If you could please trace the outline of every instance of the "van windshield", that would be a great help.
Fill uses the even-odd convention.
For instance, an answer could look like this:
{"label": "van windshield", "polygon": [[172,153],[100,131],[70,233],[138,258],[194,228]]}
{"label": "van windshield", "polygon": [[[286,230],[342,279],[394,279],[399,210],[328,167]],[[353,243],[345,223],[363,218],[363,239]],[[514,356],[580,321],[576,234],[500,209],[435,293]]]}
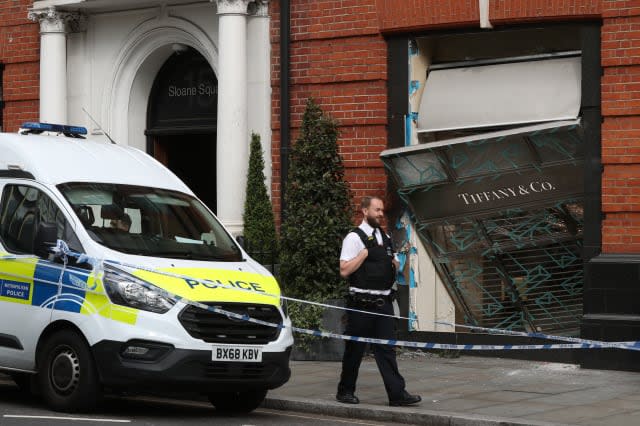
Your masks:
{"label": "van windshield", "polygon": [[203,204],[192,196],[178,192],[155,188],[127,185],[95,183],[65,183],[57,186],[71,206],[92,239],[105,246],[125,253],[144,256],[213,261],[242,261],[241,252],[233,239]]}

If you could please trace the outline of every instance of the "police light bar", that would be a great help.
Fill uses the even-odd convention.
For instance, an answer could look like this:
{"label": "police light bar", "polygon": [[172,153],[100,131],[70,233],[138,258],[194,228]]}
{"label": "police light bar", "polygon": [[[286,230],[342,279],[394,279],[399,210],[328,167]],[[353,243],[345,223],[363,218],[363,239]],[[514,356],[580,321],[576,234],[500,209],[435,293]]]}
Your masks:
{"label": "police light bar", "polygon": [[80,135],[87,135],[87,130],[85,127],[46,123],[34,122],[26,122],[20,127],[28,133],[36,133],[49,132],[62,133],[68,136],[76,137],[80,137]]}

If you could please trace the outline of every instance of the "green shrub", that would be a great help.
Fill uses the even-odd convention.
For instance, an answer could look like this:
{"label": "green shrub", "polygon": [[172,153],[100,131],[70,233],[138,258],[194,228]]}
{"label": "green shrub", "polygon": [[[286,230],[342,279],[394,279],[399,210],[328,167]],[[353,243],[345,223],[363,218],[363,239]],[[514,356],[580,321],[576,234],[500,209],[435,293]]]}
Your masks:
{"label": "green shrub", "polygon": [[[343,238],[352,227],[351,216],[350,191],[344,179],[344,167],[338,151],[338,131],[336,122],[325,116],[313,99],[309,99],[304,113],[301,132],[290,153],[290,166],[286,194],[286,216],[281,227],[280,277],[288,296],[324,303],[327,299],[343,297],[347,289],[346,284],[339,274],[339,257]],[[322,310],[304,305],[290,308],[293,325],[319,329]]]}
{"label": "green shrub", "polygon": [[271,251],[277,251],[277,238],[273,211],[265,182],[263,154],[259,135],[252,133],[247,181],[246,196],[243,215],[244,227],[244,235],[248,249],[253,258],[262,263],[271,261]]}

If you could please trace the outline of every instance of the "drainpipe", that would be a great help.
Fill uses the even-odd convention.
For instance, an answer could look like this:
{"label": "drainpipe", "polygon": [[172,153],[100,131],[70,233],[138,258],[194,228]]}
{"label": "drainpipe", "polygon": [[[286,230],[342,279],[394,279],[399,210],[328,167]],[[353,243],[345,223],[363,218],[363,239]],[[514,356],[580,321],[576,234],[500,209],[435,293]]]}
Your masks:
{"label": "drainpipe", "polygon": [[289,56],[290,50],[290,0],[282,0],[280,3],[280,148],[281,180],[281,223],[283,223],[286,217],[286,203],[285,199],[288,176],[290,141],[290,114],[289,91],[289,83],[290,75],[289,68],[290,60]]}

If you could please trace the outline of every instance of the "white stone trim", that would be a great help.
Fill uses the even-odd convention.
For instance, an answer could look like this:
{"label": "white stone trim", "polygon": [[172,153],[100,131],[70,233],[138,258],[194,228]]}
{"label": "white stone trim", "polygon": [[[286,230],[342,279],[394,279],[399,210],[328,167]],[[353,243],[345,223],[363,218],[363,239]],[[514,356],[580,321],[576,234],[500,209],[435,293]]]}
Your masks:
{"label": "white stone trim", "polygon": [[252,0],[216,0],[217,8],[219,15],[231,15],[229,14],[238,15],[246,15],[248,12],[248,7]]}
{"label": "white stone trim", "polygon": [[29,10],[28,15],[28,19],[35,22],[38,21],[40,25],[40,33],[64,33],[66,30],[65,22],[63,18],[64,14],[59,12],[53,7],[46,8],[48,9]]}
{"label": "white stone trim", "polygon": [[[104,87],[103,101],[100,108],[103,127],[118,143],[140,145],[129,139],[131,135],[143,135],[146,125],[146,103],[141,103],[132,98],[132,91],[148,100],[153,80],[164,61],[172,54],[171,45],[177,43],[192,47],[206,58],[217,77],[218,74],[218,50],[212,39],[200,28],[191,22],[181,18],[168,17],[161,19],[151,19],[138,26],[120,49],[120,53],[115,61],[110,80]],[[144,67],[145,73],[140,72]],[[134,107],[133,112],[129,107]]]}
{"label": "white stone trim", "polygon": [[487,29],[492,29],[493,27],[490,22],[489,15],[489,0],[478,0],[478,4],[480,19],[480,28]]}
{"label": "white stone trim", "polygon": [[248,123],[247,50],[247,14],[219,14],[219,30],[218,41],[219,45],[218,104],[223,107],[218,107],[217,136],[216,173],[218,185],[217,200],[217,215],[228,227],[235,236],[242,228],[232,224],[242,223],[247,177],[249,145]]}
{"label": "white stone trim", "polygon": [[270,71],[271,61],[270,24],[268,13],[268,0],[256,1],[251,4],[259,4],[255,14],[251,15],[248,19],[247,32],[247,56],[253,62],[248,69],[247,80],[248,91],[250,98],[248,105],[248,127],[249,137],[252,131],[260,134],[264,161],[264,171],[266,179],[265,183],[269,194],[271,194],[272,174],[272,156],[271,103],[271,75]]}
{"label": "white stone trim", "polygon": [[248,9],[250,15],[254,17],[267,18],[269,17],[268,12],[268,0],[255,0],[250,4]]}
{"label": "white stone trim", "polygon": [[40,24],[40,60],[39,117],[40,121],[52,123],[67,124],[67,107],[66,38],[66,20],[71,15],[64,13],[59,13],[53,6],[46,9],[30,10],[28,14],[29,19],[34,21],[38,20]]}
{"label": "white stone trim", "polygon": [[51,7],[44,9],[32,9],[28,11],[28,19],[35,22],[38,21],[40,25],[40,34],[53,33],[80,32],[86,30],[86,16],[80,13],[64,12],[58,10],[51,6]]}

